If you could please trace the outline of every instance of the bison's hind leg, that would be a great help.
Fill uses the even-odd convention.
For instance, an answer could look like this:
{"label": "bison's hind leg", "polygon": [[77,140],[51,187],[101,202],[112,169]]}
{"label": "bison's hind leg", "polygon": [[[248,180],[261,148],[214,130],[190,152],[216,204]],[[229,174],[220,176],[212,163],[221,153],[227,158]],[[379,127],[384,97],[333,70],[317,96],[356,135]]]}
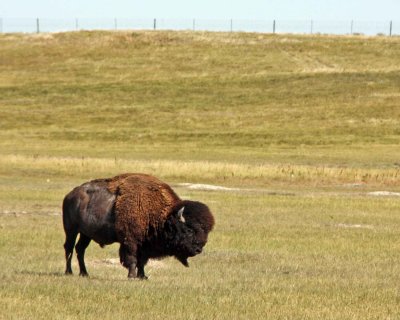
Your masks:
{"label": "bison's hind leg", "polygon": [[73,250],[75,245],[76,238],[78,233],[76,230],[66,230],[66,240],[64,244],[66,263],[66,269],[65,274],[69,275],[73,273],[72,270],[71,263],[73,254]]}
{"label": "bison's hind leg", "polygon": [[79,264],[80,272],[80,276],[88,276],[84,260],[84,257],[85,251],[89,244],[91,240],[90,238],[85,235],[81,233],[80,234],[79,240],[75,247]]}

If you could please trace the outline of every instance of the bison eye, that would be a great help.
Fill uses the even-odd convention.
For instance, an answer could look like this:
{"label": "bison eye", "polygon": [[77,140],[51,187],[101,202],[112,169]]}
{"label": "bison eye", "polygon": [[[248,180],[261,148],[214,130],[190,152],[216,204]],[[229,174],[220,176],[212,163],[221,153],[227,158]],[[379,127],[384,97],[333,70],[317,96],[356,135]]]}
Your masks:
{"label": "bison eye", "polygon": [[185,233],[192,236],[194,233],[195,232],[191,229],[187,229],[186,228]]}

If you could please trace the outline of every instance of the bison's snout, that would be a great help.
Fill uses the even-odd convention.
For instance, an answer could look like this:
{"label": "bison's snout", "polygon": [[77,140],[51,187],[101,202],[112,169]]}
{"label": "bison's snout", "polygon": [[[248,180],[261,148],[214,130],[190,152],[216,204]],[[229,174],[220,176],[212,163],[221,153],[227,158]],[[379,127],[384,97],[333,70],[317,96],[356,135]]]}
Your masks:
{"label": "bison's snout", "polygon": [[196,254],[200,254],[202,252],[202,248],[198,247],[200,248],[196,248],[195,251]]}
{"label": "bison's snout", "polygon": [[202,251],[202,247],[200,246],[194,246],[190,248],[186,253],[189,257],[193,257],[201,253]]}

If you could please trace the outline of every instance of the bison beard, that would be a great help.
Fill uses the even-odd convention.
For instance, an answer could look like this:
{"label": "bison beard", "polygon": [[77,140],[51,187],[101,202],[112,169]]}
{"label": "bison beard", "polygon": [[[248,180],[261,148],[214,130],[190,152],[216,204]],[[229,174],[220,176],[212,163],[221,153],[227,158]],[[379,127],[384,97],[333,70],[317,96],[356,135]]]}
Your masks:
{"label": "bison beard", "polygon": [[[121,243],[119,252],[121,264],[129,270],[128,277],[136,277],[145,279],[144,267],[150,258],[161,258],[167,256],[175,256],[183,265],[188,266],[188,258],[199,254],[206,243],[208,234],[213,229],[214,219],[207,206],[199,202],[191,201],[182,201],[168,185],[154,177],[142,174],[123,174],[110,179],[99,179],[88,182],[74,189],[64,198],[63,207],[63,222],[66,238],[64,246],[66,259],[66,274],[72,274],[71,262],[74,245],[76,250],[80,269],[80,275],[88,276],[84,261],[84,252],[92,239],[102,246],[116,242]],[[75,247],[76,236],[80,234],[79,240]]]}

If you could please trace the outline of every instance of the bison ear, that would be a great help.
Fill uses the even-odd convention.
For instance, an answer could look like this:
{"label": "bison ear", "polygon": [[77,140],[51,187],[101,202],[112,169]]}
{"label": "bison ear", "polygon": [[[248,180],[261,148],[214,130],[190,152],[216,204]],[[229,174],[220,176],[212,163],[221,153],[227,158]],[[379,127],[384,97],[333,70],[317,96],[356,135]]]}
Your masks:
{"label": "bison ear", "polygon": [[182,207],[178,212],[177,215],[180,222],[181,220],[181,222],[185,223],[185,218],[183,216],[184,208],[186,207]]}

